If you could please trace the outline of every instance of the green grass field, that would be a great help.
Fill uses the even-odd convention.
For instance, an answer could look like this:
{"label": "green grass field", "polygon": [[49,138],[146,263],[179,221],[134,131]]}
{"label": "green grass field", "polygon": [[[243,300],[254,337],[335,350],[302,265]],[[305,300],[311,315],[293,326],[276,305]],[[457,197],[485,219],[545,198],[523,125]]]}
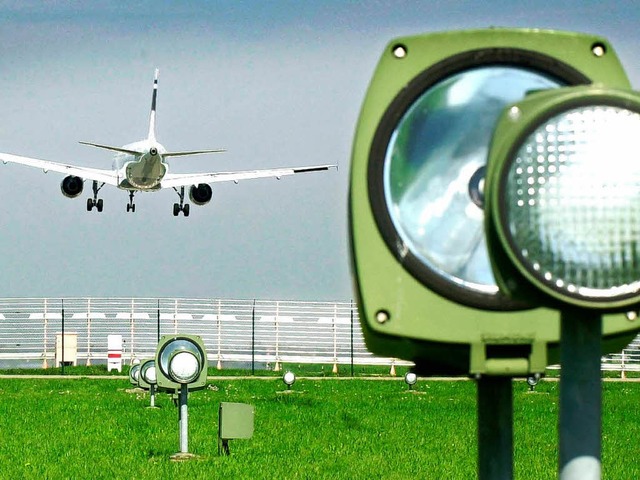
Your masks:
{"label": "green grass field", "polygon": [[[205,391],[195,392],[189,397],[189,450],[199,458],[182,464],[170,461],[169,456],[179,450],[177,411],[168,395],[158,395],[159,409],[148,409],[148,393],[132,388],[126,379],[53,379],[0,378],[0,478],[138,479],[143,478],[222,478],[273,479],[277,478],[412,479],[476,479],[476,418],[475,383],[468,381],[455,382],[420,380],[414,392],[409,392],[403,382],[366,379],[298,380],[289,394],[279,379],[214,379]],[[558,382],[542,381],[532,394],[523,381],[515,383],[515,477],[519,479],[551,479],[557,476],[557,446]],[[604,384],[603,451],[604,479],[640,479],[640,464],[637,439],[640,434],[640,383],[610,381]],[[256,406],[254,438],[230,442],[231,457],[217,456],[217,414],[220,401],[246,402]]]}

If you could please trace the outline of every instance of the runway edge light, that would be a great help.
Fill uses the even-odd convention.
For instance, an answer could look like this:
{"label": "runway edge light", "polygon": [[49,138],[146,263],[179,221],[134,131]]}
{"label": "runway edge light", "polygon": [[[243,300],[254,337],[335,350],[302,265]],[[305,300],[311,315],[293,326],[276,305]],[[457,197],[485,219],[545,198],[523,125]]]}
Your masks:
{"label": "runway edge light", "polygon": [[[535,92],[597,83],[608,88],[630,89],[629,81],[611,45],[605,38],[577,33],[526,29],[489,29],[428,34],[395,39],[387,45],[371,80],[356,128],[352,154],[349,199],[349,232],[352,266],[362,327],[368,349],[376,354],[415,361],[418,374],[436,374],[525,376],[543,372],[548,364],[557,363],[560,328],[558,314],[546,303],[541,307],[536,297],[506,295],[494,277],[485,236],[485,178],[489,148],[496,124],[504,109]],[[607,315],[604,324],[603,353],[618,351],[629,343],[640,326],[621,312]]]}

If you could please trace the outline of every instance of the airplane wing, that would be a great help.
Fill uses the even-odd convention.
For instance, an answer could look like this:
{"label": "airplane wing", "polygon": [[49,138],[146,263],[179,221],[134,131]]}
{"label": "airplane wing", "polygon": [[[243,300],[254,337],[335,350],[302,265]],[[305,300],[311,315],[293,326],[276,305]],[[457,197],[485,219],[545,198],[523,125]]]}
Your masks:
{"label": "airplane wing", "polygon": [[167,188],[196,185],[202,183],[206,184],[219,182],[232,181],[237,182],[241,180],[260,178],[278,178],[299,173],[330,170],[329,169],[338,167],[335,165],[320,165],[316,166],[294,167],[244,171],[203,173],[193,174],[167,174],[161,182],[161,188]]}
{"label": "airplane wing", "polygon": [[52,171],[70,175],[74,175],[86,180],[93,180],[107,184],[117,186],[118,182],[116,171],[111,170],[97,169],[71,165],[33,158],[4,153],[0,153],[0,159],[4,164],[9,163],[14,163],[42,169],[45,173]]}

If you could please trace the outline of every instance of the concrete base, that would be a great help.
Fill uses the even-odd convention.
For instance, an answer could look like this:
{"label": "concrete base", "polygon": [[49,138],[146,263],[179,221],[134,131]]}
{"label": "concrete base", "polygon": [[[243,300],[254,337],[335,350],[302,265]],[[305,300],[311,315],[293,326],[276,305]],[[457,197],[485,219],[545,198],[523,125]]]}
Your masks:
{"label": "concrete base", "polygon": [[185,453],[179,452],[170,456],[170,460],[176,462],[180,462],[192,460],[195,460],[199,458],[197,455],[190,453]]}

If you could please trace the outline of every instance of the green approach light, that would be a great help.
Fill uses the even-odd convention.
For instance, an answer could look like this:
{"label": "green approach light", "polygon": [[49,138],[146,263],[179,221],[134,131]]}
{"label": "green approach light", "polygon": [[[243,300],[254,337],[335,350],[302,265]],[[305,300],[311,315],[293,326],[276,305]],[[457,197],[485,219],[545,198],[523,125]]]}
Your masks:
{"label": "green approach light", "polygon": [[130,368],[129,373],[129,380],[132,385],[137,386],[138,386],[139,372],[140,368],[140,364],[135,364]]}
{"label": "green approach light", "polygon": [[[631,88],[612,46],[603,38],[575,33],[518,29],[489,29],[432,34],[394,39],[384,51],[367,92],[356,129],[352,155],[349,203],[351,258],[365,340],[372,353],[415,361],[419,373],[521,375],[543,371],[547,364],[556,359],[560,328],[556,312],[539,307],[534,298],[504,294],[493,271],[485,231],[485,178],[487,159],[495,126],[505,108],[537,91],[597,83],[620,89]],[[621,315],[605,323],[604,351],[621,349],[636,328]]]}
{"label": "green approach light", "polygon": [[201,389],[206,385],[207,363],[206,351],[201,338],[194,335],[167,335],[162,337],[157,347],[155,361],[158,388],[167,391],[174,391],[179,390],[181,385],[186,385],[189,390]]}
{"label": "green approach light", "polygon": [[640,163],[636,160],[640,147],[640,94],[595,87],[576,87],[535,94],[508,109],[496,128],[494,145],[490,157],[490,177],[487,181],[488,209],[488,228],[496,228],[496,245],[491,249],[503,289],[516,297],[536,295],[536,290],[544,293],[540,301],[550,306],[567,304],[604,311],[629,310],[640,303]]}
{"label": "green approach light", "polygon": [[148,359],[141,362],[139,366],[138,381],[138,386],[144,389],[149,390],[152,385],[157,385],[157,377],[155,363],[155,359]]}

